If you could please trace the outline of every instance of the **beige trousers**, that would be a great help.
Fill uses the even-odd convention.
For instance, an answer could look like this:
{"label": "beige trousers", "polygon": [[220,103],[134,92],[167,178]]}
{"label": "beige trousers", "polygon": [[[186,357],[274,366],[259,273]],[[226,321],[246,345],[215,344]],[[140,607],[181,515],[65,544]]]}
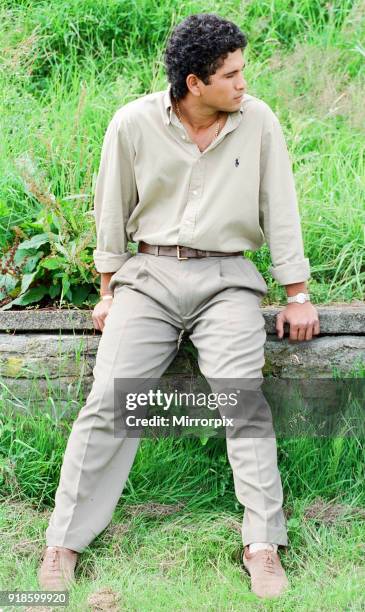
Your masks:
{"label": "beige trousers", "polygon": [[[198,362],[201,373],[206,379],[262,379],[266,333],[260,303],[267,290],[267,285],[254,264],[246,257],[210,257],[182,260],[172,257],[139,253],[127,261],[111,278],[110,285],[115,294],[100,340],[95,363],[93,386],[73,426],[66,448],[54,508],[46,534],[47,546],[62,546],[81,552],[109,523],[131,469],[140,439],[114,437],[114,378],[160,378],[177,353],[180,330],[186,330],[198,352]],[[243,545],[253,542],[269,542],[288,545],[285,517],[282,510],[283,492],[277,461],[276,434],[270,437],[253,437],[227,438],[227,453],[233,473],[236,497],[245,508],[242,527]]]}

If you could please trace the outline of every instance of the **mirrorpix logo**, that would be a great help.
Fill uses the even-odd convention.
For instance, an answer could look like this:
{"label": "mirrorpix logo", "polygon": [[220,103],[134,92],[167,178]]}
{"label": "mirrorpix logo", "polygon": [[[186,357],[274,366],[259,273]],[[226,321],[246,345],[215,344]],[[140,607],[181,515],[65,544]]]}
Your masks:
{"label": "mirrorpix logo", "polygon": [[238,156],[235,160],[235,167],[238,167],[240,162],[240,158]]}

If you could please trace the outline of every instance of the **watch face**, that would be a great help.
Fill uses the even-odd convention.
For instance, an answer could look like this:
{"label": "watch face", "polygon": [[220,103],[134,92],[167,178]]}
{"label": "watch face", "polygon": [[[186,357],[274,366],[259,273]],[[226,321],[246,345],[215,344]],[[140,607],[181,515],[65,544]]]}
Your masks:
{"label": "watch face", "polygon": [[297,301],[300,303],[304,303],[306,300],[304,293],[299,293],[297,297]]}

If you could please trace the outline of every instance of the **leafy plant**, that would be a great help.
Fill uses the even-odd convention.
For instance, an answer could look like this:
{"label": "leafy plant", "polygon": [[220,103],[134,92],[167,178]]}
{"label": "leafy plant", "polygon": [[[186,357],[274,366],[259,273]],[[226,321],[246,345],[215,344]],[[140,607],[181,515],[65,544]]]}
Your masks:
{"label": "leafy plant", "polygon": [[98,296],[94,290],[94,282],[98,274],[95,269],[91,251],[94,247],[94,228],[88,228],[84,231],[80,230],[76,212],[70,206],[71,196],[58,199],[48,190],[42,178],[36,177],[29,170],[29,164],[18,163],[28,194],[36,199],[42,206],[35,221],[26,221],[23,228],[16,226],[12,228],[16,236],[14,243],[0,261],[0,304],[3,311],[15,305],[25,306],[39,302],[48,296],[52,300],[59,299],[59,305],[66,301],[80,307],[89,295],[93,303]]}

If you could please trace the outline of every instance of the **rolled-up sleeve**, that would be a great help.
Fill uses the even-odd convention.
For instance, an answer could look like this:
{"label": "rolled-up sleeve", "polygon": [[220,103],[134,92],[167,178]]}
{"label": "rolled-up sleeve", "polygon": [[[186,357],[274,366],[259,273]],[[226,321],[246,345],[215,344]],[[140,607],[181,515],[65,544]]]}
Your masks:
{"label": "rolled-up sleeve", "polygon": [[134,172],[134,151],[128,136],[127,121],[120,109],[115,114],[109,124],[104,137],[98,174],[96,182],[94,200],[94,214],[97,238],[96,249],[92,252],[96,270],[101,273],[109,273],[117,271],[132,255],[127,249],[128,241],[125,229],[130,215],[137,203],[138,197]]}
{"label": "rolled-up sleeve", "polygon": [[270,274],[279,284],[284,285],[305,281],[310,278],[310,266],[309,259],[304,256],[302,232],[292,166],[282,129],[278,119],[273,111],[267,105],[264,120],[261,145],[260,164],[259,216],[261,227],[270,250],[272,265],[269,269]]}

